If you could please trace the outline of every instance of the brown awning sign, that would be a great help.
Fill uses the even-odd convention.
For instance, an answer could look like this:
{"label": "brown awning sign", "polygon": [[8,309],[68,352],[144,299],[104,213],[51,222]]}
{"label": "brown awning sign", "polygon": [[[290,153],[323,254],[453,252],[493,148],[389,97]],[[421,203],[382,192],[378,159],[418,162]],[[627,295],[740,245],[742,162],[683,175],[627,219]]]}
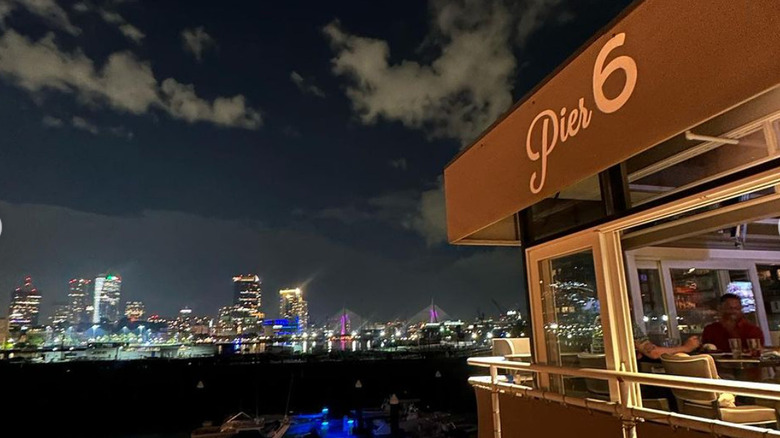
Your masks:
{"label": "brown awning sign", "polygon": [[508,242],[513,239],[502,232],[486,230],[495,224],[511,233],[511,215],[531,205],[727,110],[780,84],[780,8],[775,0],[694,2],[654,0],[641,3],[588,46],[486,132],[445,169],[445,187],[449,241],[455,243]]}

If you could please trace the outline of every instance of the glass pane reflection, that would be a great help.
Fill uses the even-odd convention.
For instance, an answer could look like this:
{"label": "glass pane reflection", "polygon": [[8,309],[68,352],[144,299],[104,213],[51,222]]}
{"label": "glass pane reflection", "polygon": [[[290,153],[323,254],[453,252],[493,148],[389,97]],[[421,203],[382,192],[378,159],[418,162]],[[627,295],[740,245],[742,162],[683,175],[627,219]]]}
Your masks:
{"label": "glass pane reflection", "polygon": [[548,363],[559,365],[575,365],[577,353],[586,352],[603,352],[603,337],[595,332],[601,330],[600,317],[600,308],[596,288],[596,278],[592,250],[582,252],[539,262],[542,281],[542,299],[545,334],[548,356]]}

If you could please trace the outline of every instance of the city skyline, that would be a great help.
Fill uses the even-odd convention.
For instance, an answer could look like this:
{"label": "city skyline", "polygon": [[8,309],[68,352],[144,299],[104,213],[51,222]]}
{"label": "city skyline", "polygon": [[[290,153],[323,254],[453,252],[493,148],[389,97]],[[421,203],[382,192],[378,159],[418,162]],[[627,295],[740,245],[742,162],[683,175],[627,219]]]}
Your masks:
{"label": "city skyline", "polygon": [[[64,306],[66,312],[62,319],[70,325],[100,323],[94,320],[94,304],[97,298],[93,284],[102,277],[115,277],[121,279],[119,274],[101,274],[91,279],[73,278],[68,281],[68,292],[64,299],[54,299],[36,288],[32,289],[37,293],[38,325],[48,325],[56,317],[59,306]],[[309,301],[303,297],[304,292],[301,287],[288,287],[277,290],[279,301],[271,300],[257,307],[261,319],[287,318],[292,320],[298,315],[305,315],[302,326],[307,324],[309,317]],[[123,317],[133,322],[153,315],[159,317],[174,317],[184,309],[193,312],[188,303],[179,303],[178,307],[171,313],[160,312],[149,308],[143,300],[127,299],[119,299],[116,306],[116,316],[114,320],[105,319],[101,322],[110,323],[118,321]],[[231,276],[233,286],[226,290],[225,296],[233,298],[218,308],[194,311],[197,316],[207,316],[219,319],[220,309],[239,305],[241,295],[235,284],[243,279],[251,282],[256,278],[259,284],[263,284],[260,276],[253,274],[239,274]],[[417,301],[403,314],[387,320],[396,320],[415,319],[420,313],[418,307]],[[13,289],[12,296],[24,287],[32,285],[32,276],[25,276],[23,286]],[[331,314],[315,312],[315,320],[326,321]],[[0,318],[9,318],[11,314],[10,303],[0,314]],[[489,309],[488,314],[492,314],[494,309]],[[343,306],[339,309],[346,309],[350,306]],[[428,306],[421,312],[428,312]],[[39,309],[47,308],[45,312]],[[475,314],[467,317],[479,316]],[[372,315],[376,313],[366,313]]]}

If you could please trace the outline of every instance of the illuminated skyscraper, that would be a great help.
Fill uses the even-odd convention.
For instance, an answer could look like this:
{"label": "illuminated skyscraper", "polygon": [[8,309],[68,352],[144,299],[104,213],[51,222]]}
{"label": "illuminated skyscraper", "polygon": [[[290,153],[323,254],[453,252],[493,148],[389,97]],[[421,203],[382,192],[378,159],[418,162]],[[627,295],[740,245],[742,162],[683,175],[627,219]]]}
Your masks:
{"label": "illuminated skyscraper", "polygon": [[279,291],[280,297],[280,317],[290,320],[296,319],[298,324],[299,330],[303,330],[307,327],[308,317],[308,307],[307,303],[302,296],[302,292],[300,288],[296,288],[294,289],[284,289]]}
{"label": "illuminated skyscraper", "polygon": [[145,307],[142,301],[127,301],[125,309],[125,317],[131,322],[135,322],[143,319],[145,311]]}
{"label": "illuminated skyscraper", "polygon": [[121,289],[121,276],[110,274],[101,274],[95,279],[94,288],[94,299],[93,303],[94,311],[92,321],[94,323],[108,322],[115,323],[119,318],[120,291]]}
{"label": "illuminated skyscraper", "polygon": [[238,333],[259,329],[261,320],[265,317],[261,310],[261,279],[256,275],[250,274],[248,275],[241,275],[233,277],[234,299],[234,305],[233,318],[238,327]]}
{"label": "illuminated skyscraper", "polygon": [[91,306],[90,297],[92,281],[88,279],[73,279],[69,281],[69,288],[68,299],[69,303],[68,322],[73,325],[91,322],[91,315],[88,314],[87,308]]}
{"label": "illuminated skyscraper", "polygon": [[235,306],[225,306],[220,308],[218,313],[217,326],[216,334],[222,336],[236,335],[236,327],[237,325],[234,320],[233,315],[235,310]]}
{"label": "illuminated skyscraper", "polygon": [[249,274],[251,275],[241,275],[233,277],[234,289],[234,303],[240,308],[247,309],[254,313],[259,311],[261,304],[261,279],[256,275]]}
{"label": "illuminated skyscraper", "polygon": [[183,334],[189,334],[191,330],[192,322],[192,311],[189,307],[185,307],[180,310],[177,318],[173,322],[171,328],[174,333]]}
{"label": "illuminated skyscraper", "polygon": [[53,305],[53,312],[50,318],[50,325],[56,330],[64,330],[67,326],[69,322],[70,312],[70,307],[69,303],[62,302],[58,302]]}
{"label": "illuminated skyscraper", "polygon": [[34,326],[38,325],[38,321],[41,298],[41,293],[32,285],[32,278],[29,276],[25,278],[24,283],[21,287],[15,289],[12,294],[11,303],[9,307],[9,316],[8,320],[9,330],[13,331],[26,330]]}

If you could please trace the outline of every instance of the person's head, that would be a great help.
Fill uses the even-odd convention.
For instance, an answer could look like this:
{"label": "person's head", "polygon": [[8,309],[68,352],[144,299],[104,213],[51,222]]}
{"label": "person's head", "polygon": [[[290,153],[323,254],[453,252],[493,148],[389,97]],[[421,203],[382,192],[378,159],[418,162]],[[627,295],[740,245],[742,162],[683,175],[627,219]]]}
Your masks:
{"label": "person's head", "polygon": [[728,293],[720,296],[720,308],[721,318],[736,321],[743,317],[741,299],[735,294]]}

